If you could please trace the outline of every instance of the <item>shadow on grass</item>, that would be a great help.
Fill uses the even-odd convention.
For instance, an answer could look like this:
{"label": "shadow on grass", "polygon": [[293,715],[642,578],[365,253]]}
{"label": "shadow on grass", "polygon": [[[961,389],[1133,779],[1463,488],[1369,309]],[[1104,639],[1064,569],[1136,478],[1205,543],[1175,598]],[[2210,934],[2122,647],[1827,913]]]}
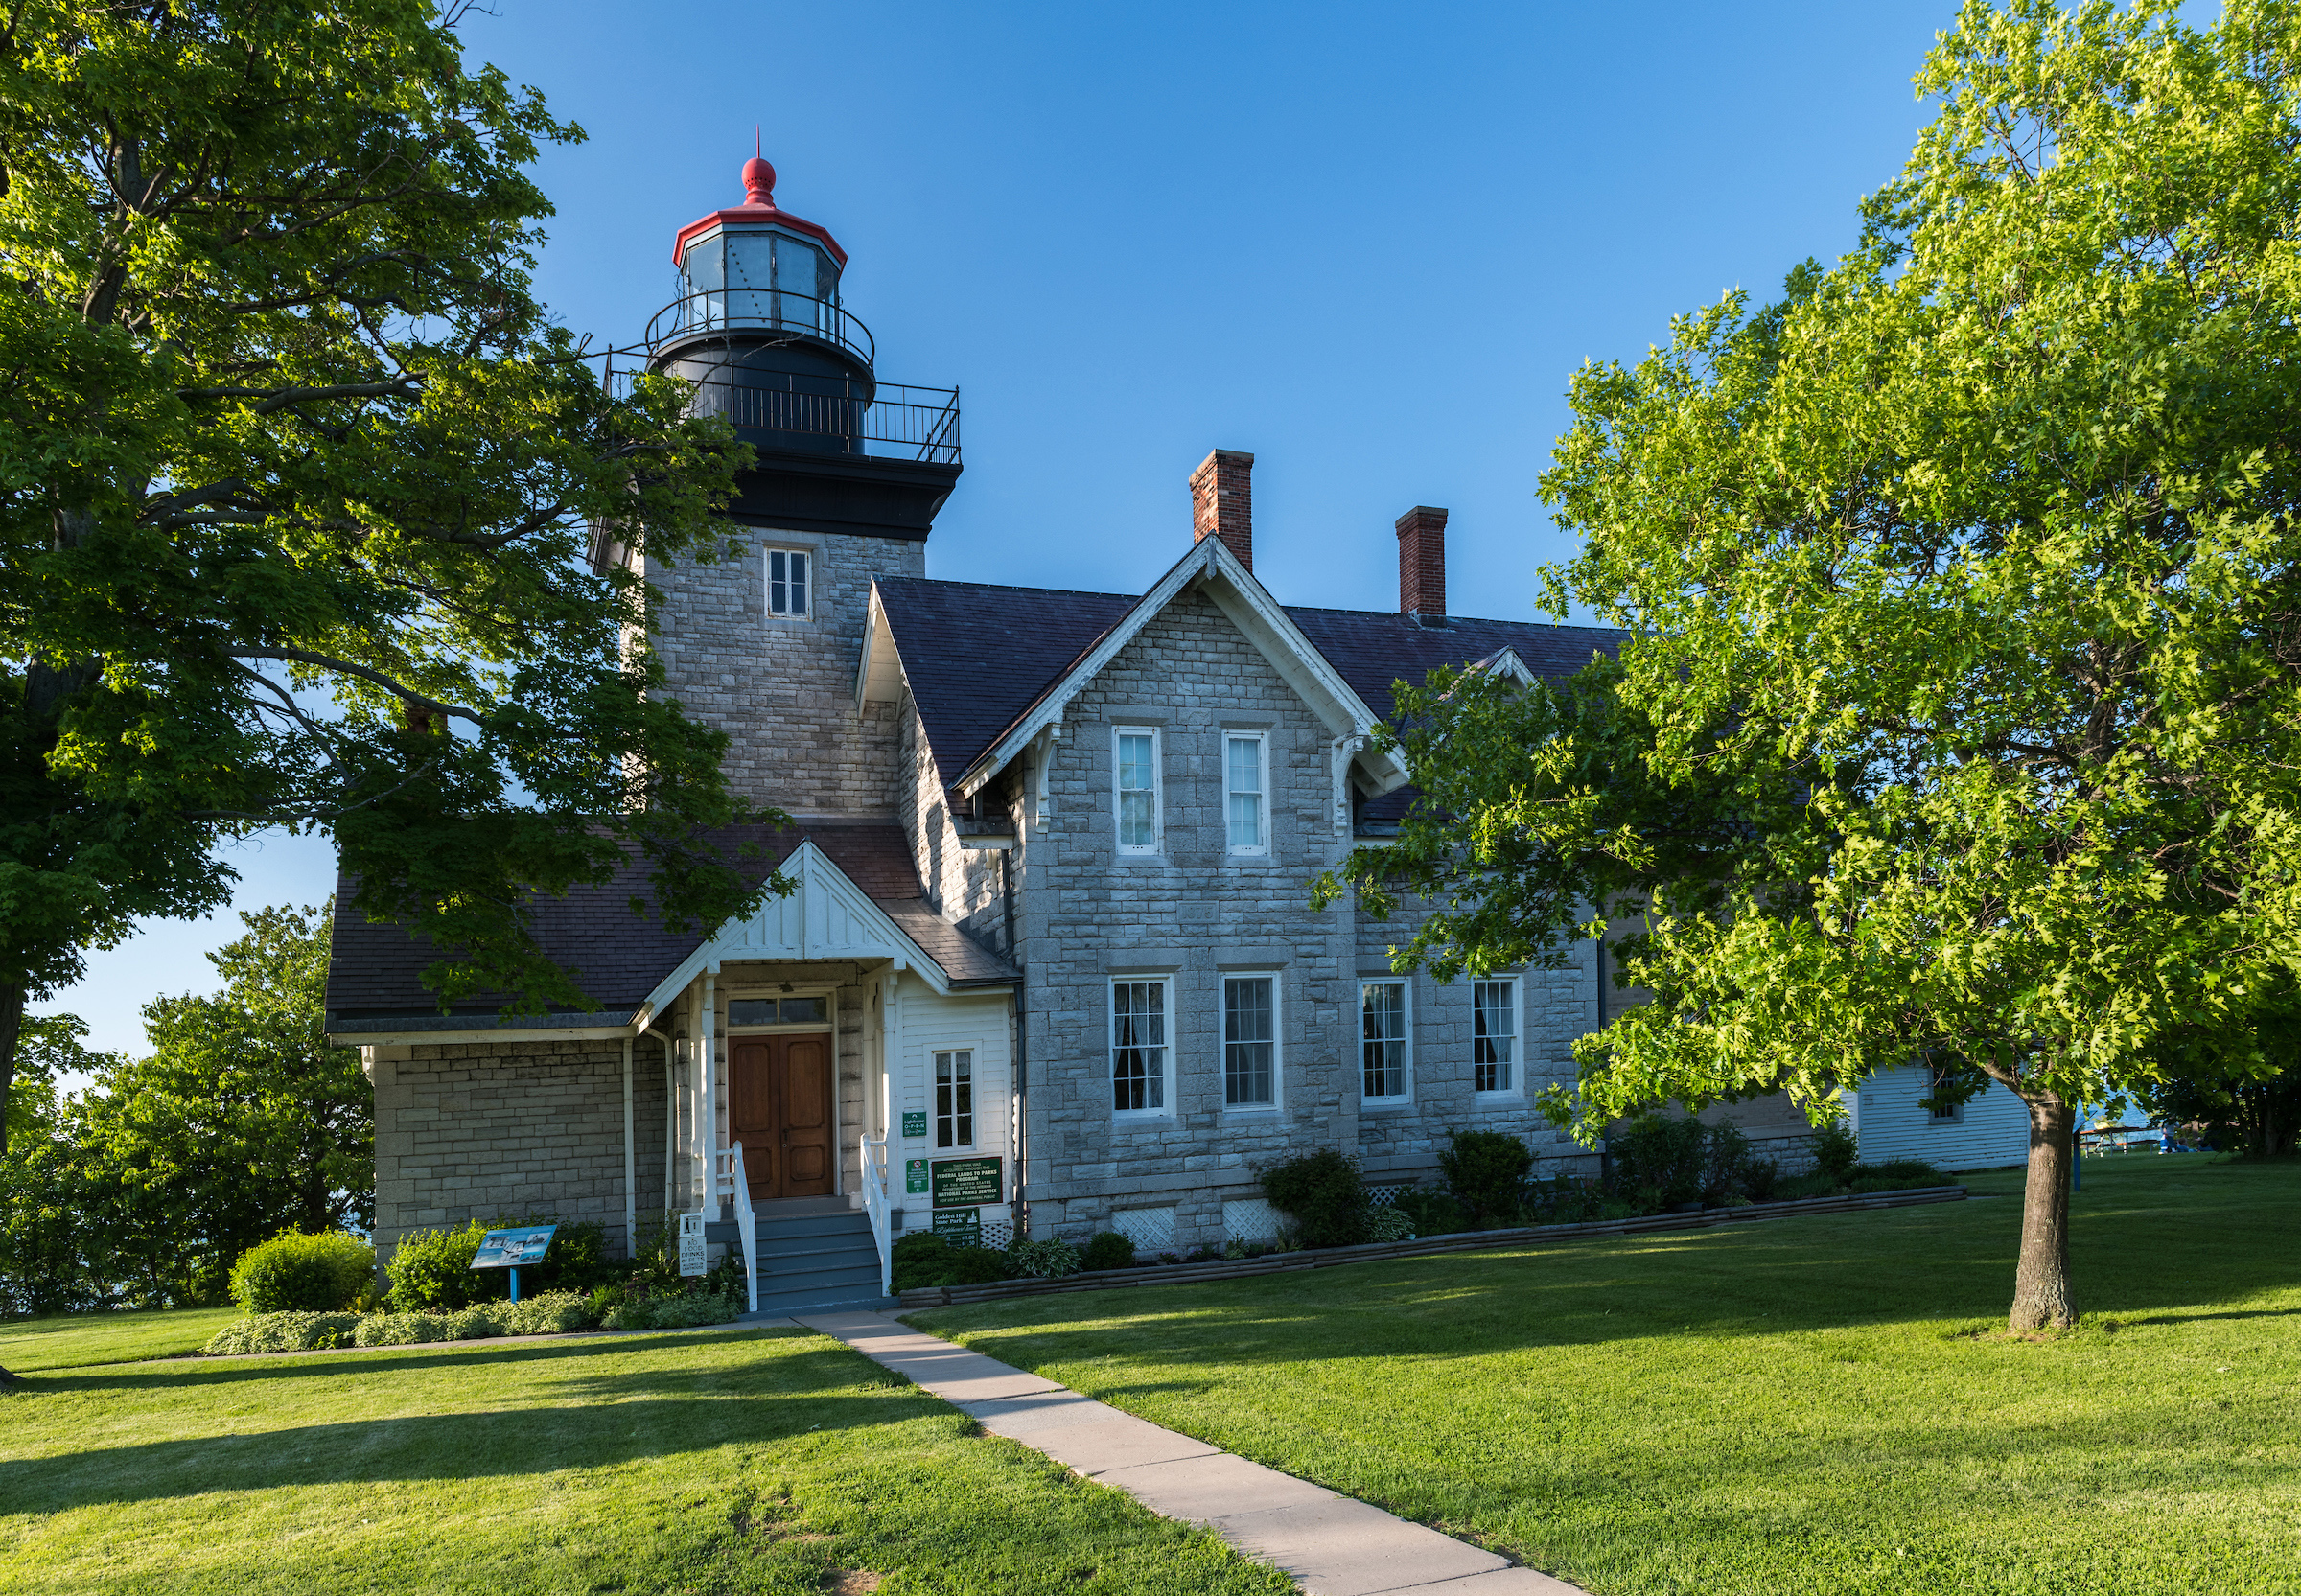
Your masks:
{"label": "shadow on grass", "polygon": [[397,1351],[340,1352],[229,1359],[168,1359],[136,1364],[85,1366],[104,1373],[27,1374],[25,1393],[198,1387],[323,1376],[409,1372],[465,1366],[477,1362],[516,1364],[658,1351],[670,1347],[719,1345],[741,1340],[800,1339],[815,1332],[770,1327],[749,1327],[721,1333],[685,1332],[592,1338],[573,1333],[564,1340],[537,1341],[493,1348],[483,1344],[449,1349],[412,1346]]}

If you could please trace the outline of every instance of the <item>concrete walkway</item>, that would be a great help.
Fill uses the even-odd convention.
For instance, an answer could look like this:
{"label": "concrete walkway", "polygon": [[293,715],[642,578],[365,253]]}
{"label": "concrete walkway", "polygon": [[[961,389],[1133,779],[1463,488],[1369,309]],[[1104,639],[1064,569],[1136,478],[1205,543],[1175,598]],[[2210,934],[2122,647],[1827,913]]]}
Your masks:
{"label": "concrete walkway", "polygon": [[1063,1387],[871,1311],[829,1311],[794,1315],[796,1323],[836,1338],[974,1417],[985,1430],[1017,1441],[1101,1483],[1123,1489],[1161,1515],[1212,1528],[1240,1551],[1290,1574],[1311,1596],[1371,1596],[1397,1591],[1425,1596],[1587,1596],[1579,1588],[1429,1529],[1142,1420]]}

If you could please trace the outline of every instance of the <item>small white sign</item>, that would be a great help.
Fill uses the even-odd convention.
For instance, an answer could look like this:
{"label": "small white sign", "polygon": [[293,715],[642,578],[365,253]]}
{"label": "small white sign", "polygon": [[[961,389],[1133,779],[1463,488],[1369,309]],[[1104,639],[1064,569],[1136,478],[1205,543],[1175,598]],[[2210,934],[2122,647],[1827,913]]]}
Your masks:
{"label": "small white sign", "polygon": [[704,1215],[700,1213],[682,1214],[679,1239],[680,1273],[684,1277],[700,1277],[708,1272]]}

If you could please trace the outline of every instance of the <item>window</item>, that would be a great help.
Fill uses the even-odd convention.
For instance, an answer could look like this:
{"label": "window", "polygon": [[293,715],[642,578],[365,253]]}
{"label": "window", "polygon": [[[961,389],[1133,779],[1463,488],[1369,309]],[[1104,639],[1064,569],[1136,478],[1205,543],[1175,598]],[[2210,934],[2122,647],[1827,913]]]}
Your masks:
{"label": "window", "polygon": [[1161,1112],[1165,1109],[1165,1077],[1167,1061],[1166,1012],[1167,983],[1163,980],[1115,982],[1112,986],[1112,1076],[1114,1111],[1121,1114]]}
{"label": "window", "polygon": [[971,1075],[972,1050],[957,1050],[935,1052],[936,1093],[936,1145],[941,1148],[972,1146],[974,1140],[974,1120]]}
{"label": "window", "polygon": [[816,1024],[826,1020],[828,1012],[828,999],[820,996],[753,999],[731,999],[728,1004],[728,1024],[732,1027]]}
{"label": "window", "polygon": [[1274,978],[1266,976],[1225,978],[1223,984],[1223,1065],[1226,1106],[1238,1107],[1274,1106],[1275,1075]]}
{"label": "window", "polygon": [[1129,853],[1152,853],[1158,846],[1159,799],[1157,732],[1152,729],[1118,728],[1116,735],[1116,808],[1119,850]]}
{"label": "window", "polygon": [[1362,983],[1361,995],[1362,1037],[1362,1098],[1367,1101],[1403,1100],[1407,1097],[1407,1058],[1406,983],[1399,981]]}
{"label": "window", "polygon": [[1515,1090],[1516,980],[1498,980],[1474,982],[1474,1091],[1496,1092]]}
{"label": "window", "polygon": [[1225,739],[1228,849],[1234,853],[1261,853],[1267,849],[1265,769],[1265,738],[1260,734],[1229,733]]}
{"label": "window", "polygon": [[772,615],[803,618],[810,614],[810,556],[803,551],[772,549],[767,551],[767,613]]}
{"label": "window", "polygon": [[1936,1100],[1941,1093],[1957,1088],[1955,1072],[1942,1066],[1928,1064],[1926,1068],[1928,1076],[1927,1102],[1930,1123],[1960,1123],[1964,1117],[1964,1102],[1944,1104]]}

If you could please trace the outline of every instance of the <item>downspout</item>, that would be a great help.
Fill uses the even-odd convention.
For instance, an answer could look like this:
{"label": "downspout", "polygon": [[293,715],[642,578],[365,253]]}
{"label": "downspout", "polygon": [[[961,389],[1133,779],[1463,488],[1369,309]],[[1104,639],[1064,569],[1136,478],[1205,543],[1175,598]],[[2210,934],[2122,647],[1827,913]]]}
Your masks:
{"label": "downspout", "polygon": [[626,1036],[622,1044],[622,1064],[625,1242],[627,1258],[636,1257],[636,1162],[633,1069],[633,1038]]}
{"label": "downspout", "polygon": [[[1027,980],[1015,988],[1013,1000],[1014,1038],[1013,1089],[1015,1121],[1014,1133],[1014,1200],[1017,1237],[1030,1237],[1029,1207],[1027,1198],[1028,1129],[1028,1086]],[[1020,972],[1023,968],[1016,957],[1013,887],[1011,860],[1011,848],[1000,852],[1007,956]],[[1022,825],[1017,826],[1017,842],[1021,842]]]}

